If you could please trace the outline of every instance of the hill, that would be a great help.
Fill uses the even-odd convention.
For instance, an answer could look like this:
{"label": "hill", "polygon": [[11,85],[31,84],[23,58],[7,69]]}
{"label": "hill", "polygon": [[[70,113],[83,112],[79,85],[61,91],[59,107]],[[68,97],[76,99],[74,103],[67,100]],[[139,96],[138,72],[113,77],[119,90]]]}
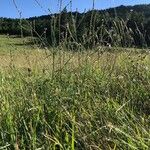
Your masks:
{"label": "hill", "polygon": [[45,43],[55,46],[61,43],[68,42],[81,44],[85,47],[91,47],[99,45],[106,45],[110,44],[115,46],[130,47],[136,46],[137,47],[145,47],[150,46],[150,3],[149,5],[121,6],[104,10],[91,10],[87,12],[82,13],[76,12],[68,12],[65,8],[61,14],[52,14],[43,16],[27,18],[28,19],[22,19],[0,18],[0,34],[15,34],[19,35],[26,36],[30,35],[37,36]]}

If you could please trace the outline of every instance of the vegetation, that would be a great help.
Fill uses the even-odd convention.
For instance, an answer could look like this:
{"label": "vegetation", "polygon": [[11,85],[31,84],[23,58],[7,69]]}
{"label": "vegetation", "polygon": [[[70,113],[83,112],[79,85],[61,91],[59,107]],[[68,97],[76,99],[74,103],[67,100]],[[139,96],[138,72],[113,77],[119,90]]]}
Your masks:
{"label": "vegetation", "polygon": [[[114,9],[110,9],[106,11],[100,11],[94,10],[81,14],[77,12],[71,13],[64,9],[61,14],[55,14],[52,16],[45,16],[21,20],[9,19],[2,19],[4,24],[7,24],[8,20],[12,23],[16,21],[19,23],[18,29],[18,33],[12,28],[13,33],[1,29],[1,33],[19,34],[19,29],[21,38],[17,36],[3,35],[0,36],[0,115],[0,149],[17,150],[21,149],[42,150],[48,149],[57,150],[73,150],[77,149],[90,150],[116,150],[120,149],[139,150],[149,150],[150,144],[150,60],[150,55],[148,47],[148,34],[149,30],[144,30],[148,21],[146,20],[134,21],[133,17],[139,18],[142,7],[142,16],[149,17],[149,5],[141,5],[143,6],[127,7],[121,6],[116,9],[118,14],[114,13]],[[30,32],[31,37],[23,37]],[[8,27],[7,26],[0,26],[1,28]],[[142,47],[142,49],[137,49],[137,47]],[[134,8],[134,12],[130,10]],[[137,14],[132,16],[132,13]],[[128,14],[127,18],[125,14]]]}
{"label": "vegetation", "polygon": [[[25,53],[22,51],[13,53],[13,57],[8,53],[3,54],[3,59],[7,58],[6,64],[1,66],[0,75],[0,95],[1,99],[0,122],[0,149],[59,149],[114,149],[149,149],[150,145],[150,129],[149,125],[150,121],[150,104],[149,100],[150,96],[150,71],[149,67],[150,63],[150,54],[141,50],[125,49],[121,51],[116,48],[110,51],[103,48],[93,51],[73,52],[65,51],[60,47],[58,52],[57,49],[46,52],[42,51],[32,47]],[[9,55],[14,61],[8,61]]]}
{"label": "vegetation", "polygon": [[134,6],[122,6],[105,10],[92,10],[84,13],[74,12],[67,12],[66,8],[59,14],[51,14],[46,16],[34,17],[27,19],[16,19],[0,18],[0,33],[4,33],[22,35],[26,36],[32,35],[37,36],[41,38],[46,42],[45,37],[50,45],[51,46],[55,46],[62,42],[66,42],[71,41],[74,43],[82,44],[85,48],[90,47],[94,47],[98,45],[107,45],[108,43],[112,45],[116,45],[126,47],[136,46],[137,47],[145,47],[150,46],[150,5],[138,5]]}

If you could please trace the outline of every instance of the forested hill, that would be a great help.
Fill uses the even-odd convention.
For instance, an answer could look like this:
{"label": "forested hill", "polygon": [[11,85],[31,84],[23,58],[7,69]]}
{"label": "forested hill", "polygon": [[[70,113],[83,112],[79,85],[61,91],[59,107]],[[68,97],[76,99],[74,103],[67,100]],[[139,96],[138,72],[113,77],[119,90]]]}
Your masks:
{"label": "forested hill", "polygon": [[142,47],[145,46],[150,46],[150,4],[148,5],[122,6],[105,10],[91,10],[87,12],[83,13],[75,12],[67,12],[67,9],[64,9],[61,14],[54,14],[30,18],[26,19],[22,19],[0,18],[0,34],[15,34],[19,35],[22,34],[25,36],[32,35],[36,36],[47,37],[48,42],[52,45],[56,45],[61,42],[66,41],[70,41],[84,44],[84,46],[90,46],[88,45],[94,46],[98,44],[108,44],[123,46],[127,47],[132,46]]}

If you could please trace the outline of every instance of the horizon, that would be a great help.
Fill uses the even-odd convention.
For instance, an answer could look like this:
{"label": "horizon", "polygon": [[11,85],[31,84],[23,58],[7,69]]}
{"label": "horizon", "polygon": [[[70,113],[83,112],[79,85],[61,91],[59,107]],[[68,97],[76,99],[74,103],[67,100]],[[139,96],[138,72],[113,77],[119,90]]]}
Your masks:
{"label": "horizon", "polygon": [[[45,0],[44,4],[43,2],[42,4],[42,0],[25,0],[27,1],[19,0],[11,0],[5,1],[7,0],[1,0],[0,5],[0,17],[13,18],[20,18],[20,14],[18,13],[21,13],[21,18],[26,18],[35,17],[52,14],[61,12],[60,11],[60,7],[58,3],[60,0],[56,1],[50,0]],[[131,6],[143,4],[150,4],[150,0],[132,0],[132,2],[129,0],[107,0],[107,3],[106,0],[95,0],[95,3],[94,8],[98,10],[102,10],[117,7],[122,5],[127,6]],[[70,11],[77,11],[83,13],[81,12],[87,11],[92,9],[93,5],[93,0],[81,0],[83,1],[79,3],[79,1],[75,0],[72,1],[72,5],[70,4],[70,0],[63,0],[62,2],[62,6],[61,10],[65,7],[67,6],[67,10]],[[10,9],[9,10],[9,11],[6,10]],[[14,3],[15,1],[15,5]]]}

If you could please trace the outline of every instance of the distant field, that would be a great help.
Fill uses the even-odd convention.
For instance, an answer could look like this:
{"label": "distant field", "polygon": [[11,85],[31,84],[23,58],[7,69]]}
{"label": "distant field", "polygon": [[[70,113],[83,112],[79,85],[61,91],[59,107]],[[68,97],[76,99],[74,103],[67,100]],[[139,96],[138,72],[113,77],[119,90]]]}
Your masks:
{"label": "distant field", "polygon": [[73,150],[77,149],[90,150],[126,150],[149,150],[150,146],[150,54],[148,50],[126,49],[117,48],[109,49],[100,47],[95,50],[91,50],[78,52],[74,52],[65,50],[61,47],[52,49],[42,49],[32,42],[30,37],[21,39],[14,37],[9,37],[2,35],[0,39],[0,106],[0,149],[13,149],[17,150],[22,149],[40,150],[51,149]]}
{"label": "distant field", "polygon": [[[139,49],[132,49],[115,48],[115,51],[118,51],[113,53],[109,53],[109,51],[105,52],[105,46],[104,48],[100,47],[93,51],[90,50],[82,52],[78,52],[66,51],[58,48],[56,49],[52,49],[42,48],[36,45],[33,38],[29,37],[24,38],[20,38],[15,36],[12,36],[0,35],[0,67],[6,68],[11,66],[9,65],[13,65],[18,68],[36,68],[34,67],[41,69],[47,69],[52,67],[53,63],[55,63],[56,68],[61,65],[66,65],[72,67],[71,65],[73,65],[73,67],[84,64],[87,61],[93,64],[93,62],[95,66],[99,65],[101,66],[106,65],[109,60],[110,65],[114,59],[114,57],[117,62],[123,61],[127,61],[130,57],[134,60],[138,59],[139,55],[144,56],[146,55],[144,62],[149,64],[149,60],[150,54],[147,48],[147,53],[143,52],[143,50]],[[53,59],[55,59],[55,62],[53,62]],[[54,56],[55,58],[52,57]]]}
{"label": "distant field", "polygon": [[46,57],[44,49],[42,50],[38,48],[34,41],[31,37],[21,38],[14,36],[12,36],[0,35],[0,68],[7,68],[11,66],[9,65],[13,65],[17,67],[18,68],[22,68],[33,67],[36,65],[41,64],[41,60],[42,62],[43,60],[43,66],[45,62],[46,64],[47,59],[44,63],[44,58]]}
{"label": "distant field", "polygon": [[11,52],[9,51],[14,52],[19,51],[27,49],[29,49],[33,48],[34,45],[32,44],[31,46],[31,41],[33,41],[31,37],[21,38],[18,36],[17,38],[17,36],[1,35],[0,36],[0,51],[1,55],[2,53]]}

